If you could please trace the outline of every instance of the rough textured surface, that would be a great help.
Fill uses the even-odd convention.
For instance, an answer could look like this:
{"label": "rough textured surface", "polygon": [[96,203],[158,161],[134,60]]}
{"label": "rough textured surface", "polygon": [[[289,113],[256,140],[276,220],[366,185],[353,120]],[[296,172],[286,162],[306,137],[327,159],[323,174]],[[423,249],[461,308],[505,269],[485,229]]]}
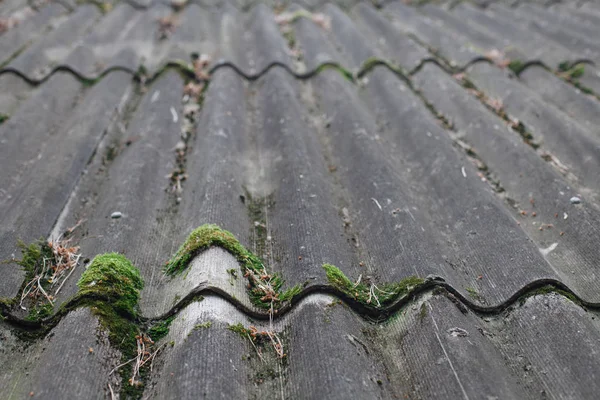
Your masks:
{"label": "rough textured surface", "polygon": [[[600,76],[593,62],[600,62],[599,32],[600,8],[591,2],[518,1],[486,2],[325,1],[279,2],[191,0],[180,7],[154,1],[87,3],[41,1],[35,5],[6,0],[0,3],[0,256],[0,276],[0,398],[111,398],[111,391],[123,398],[550,398],[593,399],[600,389],[600,278],[597,267],[600,260]],[[110,334],[101,293],[77,297],[77,284],[90,258],[105,252],[121,252],[138,268],[145,284],[135,316],[127,315],[140,339],[152,326],[171,323],[166,335],[148,346],[156,356],[142,370],[142,386],[128,388],[133,362],[112,371],[136,354]],[[165,276],[164,266],[194,228],[204,224],[217,224],[264,261],[264,275],[280,274],[284,290],[300,284],[301,295],[272,314],[256,307],[247,294],[248,278],[233,255],[217,247],[198,254],[180,274]],[[83,257],[59,290],[51,289],[54,317],[40,324],[32,320],[30,299],[21,299],[28,272],[9,260],[21,257],[17,241],[56,240],[66,233]],[[412,277],[429,278],[416,295],[388,309],[358,302],[329,286],[322,264],[334,264],[349,278],[378,294],[379,286]],[[285,357],[279,358],[272,344],[280,340]],[[192,60],[198,56],[209,64],[195,69]]]}

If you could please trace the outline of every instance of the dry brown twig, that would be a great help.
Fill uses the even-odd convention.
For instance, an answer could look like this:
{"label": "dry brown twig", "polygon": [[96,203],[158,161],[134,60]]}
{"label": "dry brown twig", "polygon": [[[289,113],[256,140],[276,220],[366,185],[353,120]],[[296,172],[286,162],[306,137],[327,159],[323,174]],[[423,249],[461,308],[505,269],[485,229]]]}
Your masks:
{"label": "dry brown twig", "polygon": [[110,383],[108,385],[111,397],[111,400],[115,400],[116,399],[115,394]]}
{"label": "dry brown twig", "polygon": [[190,81],[185,85],[184,90],[184,97],[185,95],[189,96],[189,100],[194,100],[192,101],[196,102],[199,100],[203,90],[204,90],[205,84],[201,82],[199,83],[195,83],[197,82]]}
{"label": "dry brown twig", "polygon": [[211,57],[207,54],[201,54],[198,58],[194,59],[192,64],[193,66],[195,75],[197,79],[202,81],[206,81],[210,80],[210,75],[208,69],[209,65],[211,61]]}
{"label": "dry brown twig", "polygon": [[146,334],[136,335],[137,355],[129,360],[119,365],[109,372],[109,376],[123,367],[134,362],[132,374],[128,381],[131,386],[138,386],[142,384],[140,377],[140,371],[146,364],[150,363],[150,372],[153,368],[153,362],[156,356],[164,347],[167,343],[164,343],[151,353],[154,342]]}
{"label": "dry brown twig", "polygon": [[486,104],[492,108],[495,112],[500,113],[503,109],[503,103],[501,99],[493,98],[486,98]]}
{"label": "dry brown twig", "polygon": [[259,289],[262,293],[261,301],[271,301],[271,318],[273,311],[273,302],[279,300],[278,295],[272,285],[271,280],[272,276],[268,274],[265,267],[263,265],[263,270],[261,274],[259,274],[247,268],[244,277],[249,278],[252,282],[255,288]]}
{"label": "dry brown twig", "polygon": [[260,359],[264,361],[261,353],[254,343],[259,337],[268,338],[278,358],[284,358],[285,356],[283,344],[273,327],[274,302],[279,301],[277,292],[274,289],[271,282],[272,276],[268,274],[266,269],[263,265],[263,270],[260,274],[247,268],[244,277],[246,277],[253,283],[248,286],[259,289],[264,295],[261,299],[261,301],[270,301],[269,320],[269,330],[259,331],[256,327],[252,326],[248,327],[250,331],[248,336]]}
{"label": "dry brown twig", "polygon": [[[252,336],[251,338],[251,335],[247,333],[248,338],[250,341],[255,350],[256,351],[259,358],[262,362],[265,362],[260,351],[254,343],[254,340]],[[252,326],[251,328],[253,328]]]}
{"label": "dry brown twig", "polygon": [[[54,305],[53,301],[55,296],[59,293],[65,283],[73,273],[79,262],[81,255],[79,252],[79,246],[69,246],[70,239],[59,239],[55,241],[48,241],[47,244],[52,253],[52,257],[43,257],[40,271],[34,271],[33,277],[24,287],[19,304],[22,309],[26,309],[23,305],[23,301],[27,298],[38,299],[42,294],[50,304]],[[49,283],[51,289],[59,285],[53,295],[48,292],[44,288],[44,283]],[[76,225],[67,230],[67,235],[71,233],[84,221],[79,221]]]}
{"label": "dry brown twig", "polygon": [[330,30],[331,28],[331,21],[330,17],[321,13],[317,13],[312,15],[312,21],[316,24],[320,26],[324,29],[326,30]]}
{"label": "dry brown twig", "polygon": [[162,40],[167,39],[174,31],[177,25],[177,17],[174,13],[166,16],[158,18],[157,21],[159,25],[159,39]]}
{"label": "dry brown twig", "polygon": [[284,353],[284,349],[283,344],[277,333],[272,329],[272,327],[268,330],[260,331],[254,326],[250,326],[249,329],[250,330],[249,337],[251,342],[258,354],[260,359],[264,361],[260,352],[254,343],[259,337],[267,338],[270,342],[278,358],[285,358],[286,354]]}
{"label": "dry brown twig", "polygon": [[[35,11],[33,7],[27,6],[9,16],[4,18],[0,18],[0,33],[3,33],[15,27],[21,22],[30,16],[34,14]],[[43,2],[38,2],[37,7],[41,6],[45,1]]]}
{"label": "dry brown twig", "polygon": [[308,11],[304,10],[299,10],[294,12],[285,12],[275,16],[275,22],[281,26],[285,26],[294,22],[298,19],[303,17],[309,19],[314,23],[318,25],[325,30],[331,30],[331,18],[327,15],[320,13],[312,13]]}

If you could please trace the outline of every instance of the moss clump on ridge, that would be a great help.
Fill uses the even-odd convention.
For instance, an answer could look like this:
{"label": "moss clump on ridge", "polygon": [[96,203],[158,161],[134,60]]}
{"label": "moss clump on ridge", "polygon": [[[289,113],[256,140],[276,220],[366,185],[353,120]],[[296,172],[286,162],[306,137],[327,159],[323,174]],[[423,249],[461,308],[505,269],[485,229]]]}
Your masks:
{"label": "moss clump on ridge", "polygon": [[77,284],[79,288],[77,297],[85,299],[85,303],[80,305],[89,307],[93,314],[97,316],[102,327],[108,334],[108,338],[112,346],[121,351],[121,360],[123,364],[118,370],[121,377],[121,387],[120,394],[121,398],[140,399],[143,393],[143,383],[147,379],[148,368],[139,369],[138,377],[126,363],[139,356],[137,343],[143,341],[147,346],[153,343],[141,333],[139,325],[134,320],[141,290],[144,284],[138,269],[123,255],[116,253],[107,253],[95,257],[82,275]]}
{"label": "moss clump on ridge", "polygon": [[244,268],[259,273],[263,271],[263,263],[258,257],[250,252],[242,245],[239,242],[231,232],[222,229],[218,226],[213,224],[205,224],[192,231],[186,240],[167,264],[165,268],[165,273],[169,275],[174,275],[181,272],[187,268],[191,260],[198,254],[213,246],[222,248],[230,253],[241,263]]}
{"label": "moss clump on ridge", "polygon": [[362,304],[373,307],[382,307],[390,303],[398,298],[406,295],[417,288],[425,282],[424,279],[414,276],[408,277],[399,282],[383,284],[379,287],[373,283],[361,282],[354,283],[338,268],[330,264],[324,264],[323,267],[326,273],[330,285],[344,293]]}
{"label": "moss clump on ridge", "polygon": [[107,300],[115,311],[128,314],[132,316],[136,314],[135,310],[140,296],[140,291],[145,286],[137,268],[123,255],[116,253],[107,253],[95,257],[81,277],[77,284],[79,288],[78,295],[82,297],[99,298]]}
{"label": "moss clump on ridge", "polygon": [[220,247],[232,254],[241,265],[241,269],[249,283],[249,296],[253,304],[261,308],[278,308],[281,302],[290,300],[302,290],[300,284],[282,292],[281,288],[284,282],[278,274],[269,274],[260,258],[246,249],[235,237],[231,232],[222,229],[218,226],[213,224],[206,224],[199,227],[192,232],[170,261],[165,265],[165,274],[170,275],[175,275],[184,271],[195,256],[211,247]]}

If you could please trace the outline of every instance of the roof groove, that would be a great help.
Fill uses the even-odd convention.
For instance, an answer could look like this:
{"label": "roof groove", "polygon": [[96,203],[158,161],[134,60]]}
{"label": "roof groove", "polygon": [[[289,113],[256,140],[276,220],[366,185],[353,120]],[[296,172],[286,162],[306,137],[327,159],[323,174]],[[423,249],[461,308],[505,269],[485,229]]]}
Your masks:
{"label": "roof groove", "polygon": [[[266,321],[284,319],[303,303],[323,295],[332,296],[341,301],[358,316],[369,322],[381,324],[393,319],[406,310],[407,305],[422,298],[427,298],[433,294],[454,298],[461,303],[461,307],[481,316],[497,316],[523,303],[525,299],[539,294],[556,293],[584,310],[592,312],[600,311],[600,303],[590,303],[581,298],[562,282],[550,279],[541,279],[529,283],[510,296],[508,300],[496,306],[483,306],[466,297],[450,285],[440,280],[429,280],[404,296],[399,297],[389,305],[379,308],[366,305],[334,287],[327,285],[317,285],[304,288],[293,300],[282,307],[272,317],[269,311],[252,309],[238,299],[222,289],[205,284],[197,287],[176,303],[167,312],[154,317],[136,316],[135,322],[143,326],[148,324],[166,320],[171,317],[176,316],[189,305],[201,300],[206,296],[213,296],[224,300],[248,317],[258,321]],[[96,295],[82,296],[74,296],[54,314],[41,320],[29,320],[13,315],[5,304],[0,303],[5,321],[16,328],[43,333],[51,329],[71,313],[81,307],[87,307],[90,300],[103,300]]]}

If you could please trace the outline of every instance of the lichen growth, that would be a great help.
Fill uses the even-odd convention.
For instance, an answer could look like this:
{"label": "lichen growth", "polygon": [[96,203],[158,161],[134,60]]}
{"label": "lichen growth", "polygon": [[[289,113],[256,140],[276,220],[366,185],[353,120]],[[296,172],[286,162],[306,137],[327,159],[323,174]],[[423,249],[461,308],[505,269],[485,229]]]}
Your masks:
{"label": "lichen growth", "polygon": [[234,285],[234,281],[237,280],[238,276],[238,271],[234,268],[230,268],[232,269],[227,269],[227,273],[229,274],[229,282],[232,286]]}
{"label": "lichen growth", "polygon": [[212,322],[210,321],[205,321],[207,322],[196,324],[193,329],[194,330],[207,329],[211,327],[212,326]]}
{"label": "lichen growth", "polygon": [[123,255],[116,253],[109,253],[96,256],[92,261],[83,274],[77,284],[79,288],[78,296],[83,296],[102,299],[109,302],[115,310],[132,316],[136,315],[136,308],[140,295],[140,291],[144,285],[143,281],[137,268]]}
{"label": "lichen growth", "polygon": [[383,307],[415,290],[424,283],[424,279],[414,276],[408,277],[397,283],[388,283],[378,286],[373,283],[366,280],[362,282],[358,281],[354,283],[338,268],[330,264],[324,264],[323,267],[326,273],[330,285],[344,293],[355,300],[367,306],[378,308]]}
{"label": "lichen growth", "polygon": [[425,302],[423,302],[420,307],[419,316],[420,321],[423,321],[427,315],[428,313],[428,311],[427,306]]}
{"label": "lichen growth", "polygon": [[471,298],[478,301],[482,303],[485,303],[485,300],[477,290],[471,287],[466,287],[465,289]]}

